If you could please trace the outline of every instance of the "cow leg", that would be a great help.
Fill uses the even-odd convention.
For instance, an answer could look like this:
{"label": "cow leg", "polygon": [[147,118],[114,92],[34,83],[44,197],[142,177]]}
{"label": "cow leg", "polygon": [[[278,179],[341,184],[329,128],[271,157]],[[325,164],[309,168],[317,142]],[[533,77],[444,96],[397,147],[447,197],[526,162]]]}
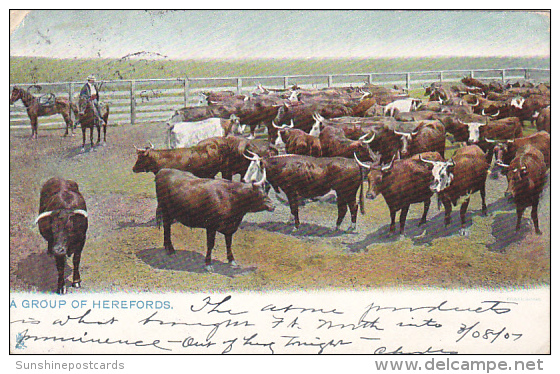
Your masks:
{"label": "cow leg", "polygon": [[62,114],[62,115],[66,125],[65,133],[63,136],[65,137],[69,135],[69,129],[72,130],[72,137],[73,135],[73,130],[72,125],[73,125],[72,121],[69,117],[69,114],[63,113]]}
{"label": "cow leg", "polygon": [[537,235],[541,235],[542,233],[540,229],[539,230],[538,213],[538,200],[534,202],[533,201],[531,215],[533,222],[535,230],[535,232]]}
{"label": "cow leg", "polygon": [[206,233],[207,235],[207,252],[205,260],[205,270],[209,272],[213,272],[213,268],[211,264],[211,255],[215,244],[216,230],[211,229],[207,229]]}
{"label": "cow leg", "polygon": [[300,224],[299,217],[299,199],[297,194],[292,195],[292,194],[288,195],[287,195],[290,207],[290,209],[291,213],[294,218],[294,223],[296,231],[298,229],[299,229]]}
{"label": "cow leg", "polygon": [[399,216],[400,226],[400,232],[398,233],[403,234],[404,232],[404,230],[407,216],[409,208],[409,204],[401,209],[400,218]]}
{"label": "cow leg", "polygon": [[255,139],[255,133],[256,127],[255,125],[251,125],[250,128],[250,134],[248,138],[250,140]]}
{"label": "cow leg", "polygon": [[338,216],[336,224],[336,230],[340,230],[340,226],[347,212],[347,205],[343,198],[340,196],[337,197]]}
{"label": "cow leg", "polygon": [[452,208],[451,203],[449,200],[445,199],[444,198],[443,203],[445,211],[445,217],[444,221],[446,227],[447,226],[451,223],[451,216]]}
{"label": "cow leg", "polygon": [[79,267],[81,258],[81,250],[77,251],[73,254],[73,280],[72,287],[79,288],[81,287],[81,279],[79,271]]}
{"label": "cow leg", "polygon": [[65,282],[64,272],[66,263],[66,259],[64,255],[56,255],[55,258],[58,275],[57,288],[56,292],[61,295],[66,293]]}
{"label": "cow leg", "polygon": [[94,128],[93,125],[90,129],[90,142],[91,148],[92,150],[94,146],[93,139],[93,132]]}
{"label": "cow leg", "polygon": [[396,214],[397,210],[390,208],[390,215],[391,221],[390,226],[389,233],[393,233],[395,230],[395,222]]}
{"label": "cow leg", "polygon": [[480,191],[481,198],[482,202],[482,212],[484,216],[487,216],[486,196],[485,186]]}
{"label": "cow leg", "polygon": [[86,128],[84,127],[82,127],[82,140],[83,140],[82,144],[82,148],[81,152],[84,152],[85,150],[86,134]]}
{"label": "cow leg", "polygon": [[171,254],[176,253],[175,252],[171,239],[171,228],[172,220],[163,210],[162,215],[163,220],[164,236],[164,248],[167,252],[167,253],[171,255]]}
{"label": "cow leg", "polygon": [[105,122],[103,125],[103,141],[104,145],[106,143],[106,139],[107,125]]}
{"label": "cow leg", "polygon": [[97,124],[96,128],[97,126],[97,136],[98,134],[97,140],[97,144],[99,144],[101,140],[101,125],[99,124],[99,120],[98,120]]}
{"label": "cow leg", "polygon": [[424,207],[423,214],[419,223],[418,226],[420,226],[426,223],[427,219],[427,216],[431,202],[431,199],[428,199],[424,201]]}
{"label": "cow leg", "polygon": [[468,198],[466,198],[464,202],[461,205],[460,209],[461,229],[461,235],[466,235],[465,225],[466,221],[466,214],[468,206],[470,201],[470,197]]}
{"label": "cow leg", "polygon": [[521,227],[521,222],[525,207],[519,206],[518,205],[516,210],[517,212],[517,218],[516,231],[519,231]]}
{"label": "cow leg", "polygon": [[233,268],[239,268],[239,267],[234,258],[232,250],[232,242],[233,234],[224,234],[225,236],[226,249],[227,257],[229,265]]}
{"label": "cow leg", "polygon": [[350,197],[350,201],[347,201],[347,204],[350,211],[351,217],[351,223],[348,229],[348,231],[355,231],[356,229],[358,210],[358,205],[355,199]]}

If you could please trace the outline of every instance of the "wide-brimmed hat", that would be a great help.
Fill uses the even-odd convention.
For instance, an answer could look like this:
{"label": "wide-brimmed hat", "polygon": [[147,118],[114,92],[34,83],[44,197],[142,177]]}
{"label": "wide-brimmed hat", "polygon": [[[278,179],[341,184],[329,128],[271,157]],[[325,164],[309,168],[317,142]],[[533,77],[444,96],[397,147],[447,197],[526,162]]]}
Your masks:
{"label": "wide-brimmed hat", "polygon": [[91,74],[93,75],[89,75],[87,78],[88,81],[91,80],[95,81],[96,79],[95,75]]}

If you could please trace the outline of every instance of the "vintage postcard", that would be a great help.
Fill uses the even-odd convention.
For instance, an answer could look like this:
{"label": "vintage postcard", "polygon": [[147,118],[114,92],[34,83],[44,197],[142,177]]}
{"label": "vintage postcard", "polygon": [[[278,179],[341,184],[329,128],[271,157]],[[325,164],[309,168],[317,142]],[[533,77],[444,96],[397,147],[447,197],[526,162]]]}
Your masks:
{"label": "vintage postcard", "polygon": [[[340,354],[403,355],[422,370],[469,369],[468,356],[448,361],[433,354],[508,355],[549,355],[551,351],[551,11],[427,10],[10,10],[9,107],[9,350],[17,369],[60,369],[55,361],[30,362],[25,355],[266,354],[302,355]],[[505,356],[504,361],[484,361],[483,370],[542,370],[542,357]],[[92,364],[77,360],[72,369],[89,369]],[[428,357],[411,360],[412,354]]]}

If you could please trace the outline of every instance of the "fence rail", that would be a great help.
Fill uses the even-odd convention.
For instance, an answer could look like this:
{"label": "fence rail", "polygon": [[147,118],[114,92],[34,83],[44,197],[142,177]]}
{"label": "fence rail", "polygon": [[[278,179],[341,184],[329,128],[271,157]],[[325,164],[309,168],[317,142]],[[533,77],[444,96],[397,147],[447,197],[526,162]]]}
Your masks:
{"label": "fence rail", "polygon": [[[504,83],[511,80],[525,79],[540,82],[550,82],[550,69],[530,68],[502,68],[500,69],[475,69],[408,72],[334,74],[271,76],[152,79],[122,80],[101,81],[100,98],[110,106],[109,124],[132,124],[163,121],[170,117],[174,110],[182,107],[201,104],[201,92],[207,90],[232,90],[240,94],[248,94],[260,84],[268,88],[288,88],[295,84],[303,88],[320,88],[362,84],[397,85],[410,90],[438,81],[442,82],[459,81],[464,75],[483,80],[500,80]],[[25,83],[16,85],[23,88],[35,86],[41,87],[39,94],[50,93],[75,99],[84,82],[60,82],[56,83]],[[20,102],[10,106],[10,128],[20,128],[30,126],[24,105]],[[40,127],[54,127],[63,125],[62,116],[40,117]],[[10,89],[15,85],[10,85]]]}

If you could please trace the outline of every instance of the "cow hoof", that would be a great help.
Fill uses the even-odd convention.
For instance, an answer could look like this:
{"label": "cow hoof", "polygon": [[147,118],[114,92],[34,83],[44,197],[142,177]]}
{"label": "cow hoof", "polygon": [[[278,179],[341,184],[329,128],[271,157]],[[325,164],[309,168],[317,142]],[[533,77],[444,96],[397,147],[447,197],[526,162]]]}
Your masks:
{"label": "cow hoof", "polygon": [[469,235],[469,233],[467,229],[460,229],[459,233],[461,236],[465,236],[465,237]]}
{"label": "cow hoof", "polygon": [[536,236],[537,235],[542,235],[542,231],[538,229],[535,231]]}
{"label": "cow hoof", "polygon": [[234,269],[238,269],[241,267],[235,262],[237,261],[230,261],[229,264],[230,267]]}
{"label": "cow hoof", "polygon": [[60,295],[63,295],[67,293],[66,287],[64,286],[62,287],[58,289],[57,289],[56,293]]}
{"label": "cow hoof", "polygon": [[85,147],[82,147],[80,151],[80,153],[85,153],[86,151]]}
{"label": "cow hoof", "polygon": [[81,288],[81,281],[77,281],[79,282],[73,282],[72,285],[73,288]]}
{"label": "cow hoof", "polygon": [[212,265],[206,265],[204,269],[206,272],[210,273],[214,273],[214,269]]}
{"label": "cow hoof", "polygon": [[356,224],[352,224],[348,227],[347,231],[350,232],[355,232],[356,230]]}

